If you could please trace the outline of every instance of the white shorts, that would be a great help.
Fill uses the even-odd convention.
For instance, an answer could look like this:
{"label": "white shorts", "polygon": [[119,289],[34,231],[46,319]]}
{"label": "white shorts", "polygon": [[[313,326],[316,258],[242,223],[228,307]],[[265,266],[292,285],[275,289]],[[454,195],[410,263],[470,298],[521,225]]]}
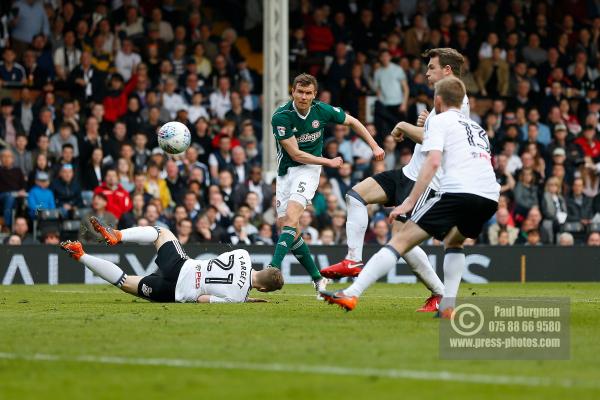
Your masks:
{"label": "white shorts", "polygon": [[304,206],[310,204],[316,192],[318,186],[322,167],[318,165],[302,165],[289,168],[286,175],[277,177],[276,184],[276,207],[278,217],[282,217],[286,214],[288,202],[292,196],[298,199],[304,198],[305,202]]}

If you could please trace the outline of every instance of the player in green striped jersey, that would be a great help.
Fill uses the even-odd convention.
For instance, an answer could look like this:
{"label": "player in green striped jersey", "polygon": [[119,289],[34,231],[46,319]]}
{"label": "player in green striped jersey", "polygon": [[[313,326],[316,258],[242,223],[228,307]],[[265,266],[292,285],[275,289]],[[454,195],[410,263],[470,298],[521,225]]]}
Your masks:
{"label": "player in green striped jersey", "polygon": [[374,160],[383,160],[385,154],[375,141],[362,123],[339,108],[315,100],[318,87],[316,79],[309,74],[301,74],[294,79],[292,90],[292,100],[280,107],[274,112],[271,122],[274,135],[277,141],[277,150],[278,172],[276,194],[276,202],[279,225],[282,229],[271,263],[273,267],[280,268],[284,257],[290,250],[311,276],[317,293],[326,286],[327,280],[323,278],[298,230],[298,225],[301,214],[314,196],[318,186],[322,166],[338,168],[344,163],[341,157],[330,159],[322,157],[324,127],[329,123],[334,123],[348,125],[372,148]]}

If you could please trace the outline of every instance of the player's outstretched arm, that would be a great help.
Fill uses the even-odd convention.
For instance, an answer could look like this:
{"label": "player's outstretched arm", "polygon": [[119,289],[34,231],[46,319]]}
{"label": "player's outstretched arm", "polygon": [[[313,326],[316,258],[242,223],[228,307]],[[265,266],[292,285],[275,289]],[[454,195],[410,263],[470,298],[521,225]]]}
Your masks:
{"label": "player's outstretched arm", "polygon": [[343,124],[349,126],[355,132],[370,146],[373,151],[373,158],[378,161],[383,160],[385,156],[385,152],[375,141],[364,125],[357,119],[347,113]]}
{"label": "player's outstretched arm", "polygon": [[410,139],[416,143],[422,144],[424,135],[424,128],[417,126],[404,121],[400,121],[394,128],[391,133],[394,138],[398,141],[402,141],[406,135]]}
{"label": "player's outstretched arm", "polygon": [[284,149],[293,160],[299,163],[311,165],[319,165],[334,168],[338,168],[342,165],[343,161],[341,157],[337,157],[333,159],[324,158],[324,157],[315,156],[309,153],[300,150],[296,139],[293,135],[292,137],[278,141],[282,145]]}

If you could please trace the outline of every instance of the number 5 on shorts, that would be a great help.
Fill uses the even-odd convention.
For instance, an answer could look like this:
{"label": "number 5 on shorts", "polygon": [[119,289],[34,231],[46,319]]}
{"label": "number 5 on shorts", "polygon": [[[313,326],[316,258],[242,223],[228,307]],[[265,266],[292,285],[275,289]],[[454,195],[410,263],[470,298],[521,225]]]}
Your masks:
{"label": "number 5 on shorts", "polygon": [[306,183],[307,182],[299,182],[298,188],[297,192],[300,193],[301,193],[305,192],[306,188],[305,189]]}

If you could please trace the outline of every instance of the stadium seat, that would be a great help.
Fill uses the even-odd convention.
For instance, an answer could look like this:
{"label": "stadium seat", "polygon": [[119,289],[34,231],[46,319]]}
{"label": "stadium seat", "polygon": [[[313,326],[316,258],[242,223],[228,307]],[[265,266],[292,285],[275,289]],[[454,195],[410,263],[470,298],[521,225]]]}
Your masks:
{"label": "stadium seat", "polygon": [[33,224],[33,235],[34,239],[39,240],[39,233],[43,231],[49,230],[53,230],[60,231],[61,223],[60,224],[61,218],[60,210],[56,209],[51,210],[39,210],[37,213],[37,218],[34,219]]}
{"label": "stadium seat", "polygon": [[589,225],[589,232],[600,232],[600,223],[593,223]]}

